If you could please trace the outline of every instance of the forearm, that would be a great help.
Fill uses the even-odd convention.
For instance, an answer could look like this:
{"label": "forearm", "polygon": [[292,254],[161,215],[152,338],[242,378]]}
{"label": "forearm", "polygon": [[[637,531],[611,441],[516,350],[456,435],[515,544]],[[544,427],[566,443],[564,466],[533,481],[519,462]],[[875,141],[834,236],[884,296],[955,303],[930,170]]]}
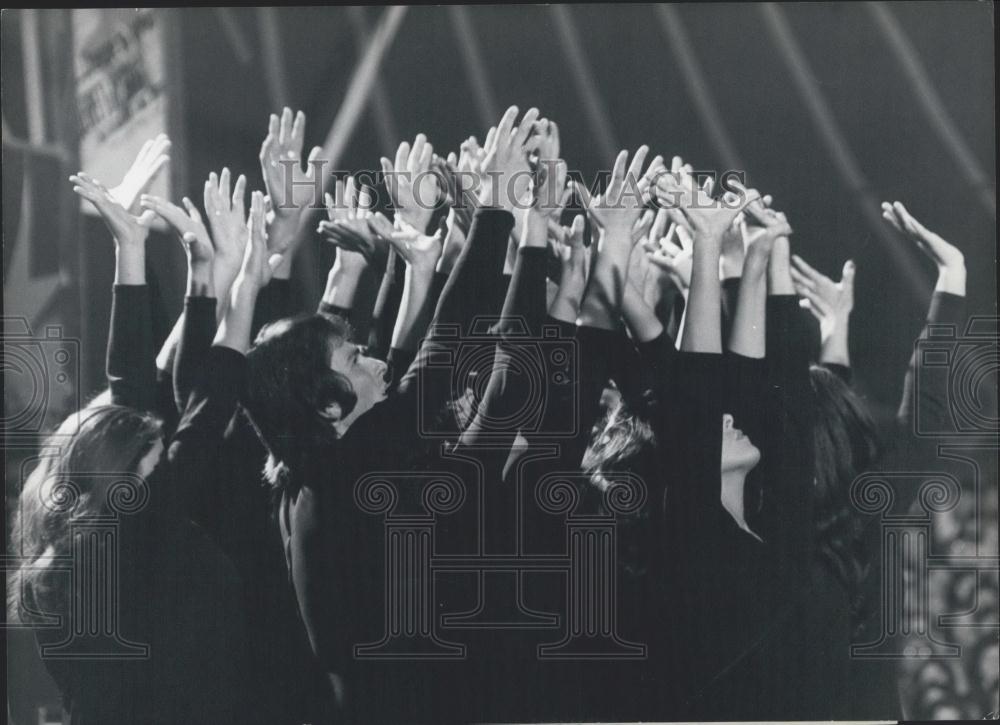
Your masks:
{"label": "forearm", "polygon": [[118,244],[115,251],[116,259],[114,285],[120,285],[136,286],[146,284],[145,261],[145,242],[141,244]]}
{"label": "forearm", "polygon": [[[904,390],[897,417],[902,424],[912,425],[916,405],[921,408],[921,423],[930,426],[932,430],[945,429],[952,425],[951,414],[948,404],[949,393],[947,387],[950,381],[948,371],[939,367],[924,368],[924,349],[918,344],[910,358],[904,381]],[[966,301],[964,296],[940,291],[934,291],[925,323],[918,340],[929,340],[932,326],[947,326],[958,332],[963,331],[966,323]],[[947,347],[947,341],[942,346]]]}
{"label": "forearm", "polygon": [[254,309],[258,290],[252,282],[241,275],[234,283],[230,293],[230,302],[225,315],[217,330],[213,345],[225,347],[245,355],[249,347]]}
{"label": "forearm", "polygon": [[630,243],[623,243],[622,235],[630,236],[631,232],[622,230],[602,230],[598,258],[581,304],[580,315],[581,324],[607,330],[616,330],[620,328],[619,316],[631,248]]}
{"label": "forearm", "polygon": [[[579,282],[564,280],[560,282],[559,288],[548,310],[549,315],[555,319],[570,324],[575,324],[579,315],[584,289],[583,278]],[[568,276],[564,272],[564,277]]]}
{"label": "forearm", "polygon": [[755,269],[753,259],[747,261],[745,273],[740,286],[737,306],[728,343],[728,351],[750,358],[764,358],[766,350],[766,309],[767,287],[766,277],[763,269]]}
{"label": "forearm", "polygon": [[682,337],[681,349],[686,352],[721,353],[721,291],[718,270],[720,245],[718,239],[707,237],[695,239],[691,282],[685,314],[684,333]]}
{"label": "forearm", "polygon": [[412,266],[408,266],[404,278],[404,285],[401,304],[392,337],[392,348],[415,352],[429,325],[433,311],[431,301],[431,289],[433,285],[434,275],[433,267],[422,269],[416,269]]}
{"label": "forearm", "polygon": [[849,313],[837,319],[835,330],[822,340],[819,362],[825,364],[838,365],[849,368],[851,364],[849,353]]}
{"label": "forearm", "polygon": [[355,298],[365,266],[357,263],[345,263],[342,252],[338,251],[337,258],[327,277],[327,281],[321,302],[328,305],[349,310],[353,308]]}
{"label": "forearm", "polygon": [[779,237],[774,241],[772,250],[768,260],[767,271],[768,294],[777,296],[782,295],[795,295],[795,290],[791,274],[790,251],[790,245],[787,237]]}
{"label": "forearm", "polygon": [[381,359],[387,359],[391,344],[391,339],[401,304],[404,287],[406,264],[394,248],[390,247],[386,268],[380,286],[373,312],[368,344],[370,354]]}
{"label": "forearm", "polygon": [[276,214],[268,226],[267,233],[268,244],[269,248],[277,250],[285,249],[284,257],[280,265],[275,269],[273,279],[290,279],[294,257],[294,251],[299,241],[300,212]]}
{"label": "forearm", "polygon": [[946,266],[940,268],[935,288],[935,292],[951,294],[960,297],[966,297],[966,283],[967,271],[964,263],[958,264],[957,263]]}
{"label": "forearm", "polygon": [[152,323],[148,288],[144,285],[118,285],[114,287],[106,363],[106,373],[113,403],[150,411],[155,405],[155,384],[156,372],[153,354]]}
{"label": "forearm", "polygon": [[622,313],[626,323],[636,341],[641,343],[654,340],[662,335],[664,330],[663,325],[657,317],[654,310],[649,306],[631,281],[628,281],[624,293],[622,307]]}
{"label": "forearm", "polygon": [[176,352],[173,370],[173,384],[174,402],[179,412],[183,410],[200,373],[216,330],[216,301],[213,297],[199,296],[188,296],[185,301],[182,330]]}
{"label": "forearm", "polygon": [[212,267],[211,262],[207,263],[189,262],[186,290],[186,297],[205,298],[215,298],[216,290],[214,277],[212,271]]}

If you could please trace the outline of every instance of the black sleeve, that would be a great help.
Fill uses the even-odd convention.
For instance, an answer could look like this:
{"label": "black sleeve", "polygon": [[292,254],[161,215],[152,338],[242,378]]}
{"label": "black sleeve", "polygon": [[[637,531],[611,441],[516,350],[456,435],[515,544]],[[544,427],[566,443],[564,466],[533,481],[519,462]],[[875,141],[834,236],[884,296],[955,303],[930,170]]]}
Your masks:
{"label": "black sleeve", "polygon": [[761,535],[774,554],[778,573],[790,583],[803,581],[812,558],[813,524],[812,490],[814,477],[813,428],[815,412],[809,372],[812,318],[800,307],[797,295],[768,296],[767,307],[767,377],[770,390],[764,438],[761,442],[762,464],[756,473],[762,485]]}
{"label": "black sleeve", "polygon": [[230,348],[216,345],[211,347],[206,357],[202,372],[192,390],[177,429],[170,442],[167,458],[170,476],[170,490],[167,495],[171,505],[210,531],[217,531],[226,513],[226,501],[219,485],[217,464],[220,444],[246,385],[246,357]]}
{"label": "black sleeve", "polygon": [[[948,402],[948,390],[949,376],[945,367],[932,371],[926,367],[921,351],[916,345],[905,376],[903,395],[896,419],[903,430],[910,431],[914,422],[914,412],[919,406],[922,422],[941,430],[948,430],[951,418]],[[957,337],[964,333],[963,325],[966,317],[966,297],[945,292],[935,291],[930,304],[925,325],[917,340],[927,340],[933,337],[934,326],[950,326],[950,336]]]}
{"label": "black sleeve", "polygon": [[216,315],[217,299],[209,297],[194,297],[188,296],[185,300],[185,306],[180,338],[174,359],[173,380],[173,392],[175,405],[178,411],[184,411],[188,397],[195,384],[211,345],[216,331]]}
{"label": "black sleeve", "polygon": [[672,677],[661,685],[679,703],[694,697],[733,661],[756,642],[770,615],[771,596],[776,590],[768,580],[769,562],[763,545],[741,529],[721,504],[723,433],[723,416],[728,407],[725,380],[729,363],[722,354],[681,352],[673,365],[673,375],[664,387],[663,397],[667,404],[658,407],[652,420],[657,442],[659,469],[646,475],[647,505],[658,523],[654,535],[659,544],[650,564],[663,568],[651,578],[657,606],[669,608],[650,636],[656,639],[657,649]]}
{"label": "black sleeve", "polygon": [[146,285],[119,285],[114,285],[106,364],[106,372],[113,404],[126,406],[145,411],[155,411],[156,399],[156,370],[149,291]]}
{"label": "black sleeve", "polygon": [[261,328],[270,323],[288,316],[292,314],[292,306],[291,297],[292,291],[291,282],[286,279],[272,279],[260,292],[254,310],[254,316],[251,331],[251,340],[255,338]]}
{"label": "black sleeve", "polygon": [[180,414],[175,403],[174,392],[173,374],[172,370],[165,370],[157,368],[156,372],[155,411],[163,422],[165,434],[169,436],[176,428]]}
{"label": "black sleeve", "polygon": [[820,366],[831,372],[847,385],[851,385],[853,381],[853,375],[851,367],[842,364],[836,363],[820,362]]}
{"label": "black sleeve", "polygon": [[[545,285],[547,248],[521,248],[518,255],[500,320],[493,329],[500,336],[487,388],[475,417],[461,437],[464,444],[474,444],[484,434],[504,437],[504,448],[512,443],[518,431],[510,422],[518,416],[520,406],[527,402],[534,384],[543,392],[537,399],[536,410],[525,412],[532,417],[522,422],[528,430],[534,430],[540,423],[549,380],[544,342],[532,344],[541,339],[543,323],[545,319],[546,292]],[[540,380],[530,380],[536,374],[541,376]]]}
{"label": "black sleeve", "polygon": [[452,368],[444,362],[452,357],[456,342],[469,333],[474,319],[497,312],[488,307],[490,281],[502,276],[507,241],[514,224],[513,215],[505,210],[493,208],[481,208],[476,211],[467,241],[444,287],[429,331],[418,351],[414,362],[400,382],[398,393],[402,398],[415,395],[416,387],[422,388],[424,410],[433,410],[444,404],[450,398],[452,385]]}
{"label": "black sleeve", "polygon": [[417,355],[412,351],[394,347],[391,347],[388,352],[387,361],[391,368],[392,384],[396,385],[409,369]]}
{"label": "black sleeve", "polygon": [[[450,275],[442,272],[435,272],[432,282],[428,297],[428,303],[431,308],[436,310],[442,294]],[[500,304],[488,303],[483,308],[492,311],[500,308]]]}
{"label": "black sleeve", "polygon": [[585,326],[579,326],[576,332],[576,337],[580,359],[580,380],[581,412],[585,419],[596,419],[599,412],[601,395],[610,380],[616,358],[616,352],[630,343],[623,332]]}
{"label": "black sleeve", "polygon": [[383,360],[387,360],[389,355],[392,335],[402,300],[406,266],[405,261],[390,245],[385,272],[381,281],[373,312],[368,341],[369,354]]}
{"label": "black sleeve", "polygon": [[662,382],[659,395],[665,404],[656,407],[651,420],[665,462],[669,467],[670,490],[665,509],[672,524],[699,519],[687,517],[705,516],[706,512],[721,512],[720,490],[722,431],[722,417],[726,407],[724,386],[725,358],[722,354],[679,352],[672,364],[673,374]]}
{"label": "black sleeve", "polygon": [[739,292],[741,284],[741,277],[722,279],[721,288],[722,328],[722,337],[724,348],[730,337],[733,322],[738,303]]}
{"label": "black sleeve", "polygon": [[319,314],[336,316],[349,323],[351,319],[352,310],[350,308],[346,308],[321,301],[317,311]]}

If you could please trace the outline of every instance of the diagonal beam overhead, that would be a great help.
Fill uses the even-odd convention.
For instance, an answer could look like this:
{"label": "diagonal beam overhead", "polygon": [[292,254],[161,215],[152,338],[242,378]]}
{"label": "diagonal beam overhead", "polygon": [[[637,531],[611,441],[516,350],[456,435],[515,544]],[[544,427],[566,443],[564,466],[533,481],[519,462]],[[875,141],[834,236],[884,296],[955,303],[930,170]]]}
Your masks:
{"label": "diagonal beam overhead", "polygon": [[900,24],[887,5],[881,2],[863,3],[873,17],[911,85],[918,104],[933,129],[950,152],[968,184],[978,192],[979,199],[991,214],[996,218],[996,189],[963,138],[931,81],[920,58]]}
{"label": "diagonal beam overhead", "polygon": [[881,217],[880,201],[874,193],[837,122],[806,57],[798,43],[782,9],[776,3],[764,3],[760,7],[765,23],[775,41],[775,45],[786,64],[795,86],[842,180],[854,195],[871,229],[881,241],[898,266],[910,292],[918,299],[925,300],[931,290],[926,277],[912,254],[890,230]]}
{"label": "diagonal beam overhead", "polygon": [[580,34],[569,8],[564,5],[550,5],[549,10],[553,14],[557,38],[567,60],[572,79],[582,100],[587,120],[603,157],[610,160],[616,156],[620,147],[615,136],[612,123],[598,89],[584,49]]}
{"label": "diagonal beam overhead", "polygon": [[475,103],[483,133],[491,126],[497,123],[500,113],[475,33],[467,8],[459,5],[448,6],[448,11],[469,84],[472,90],[471,97]]}
{"label": "diagonal beam overhead", "polygon": [[719,158],[727,169],[745,169],[726,127],[716,102],[676,6],[664,3],[655,5],[655,11],[668,40],[668,46],[680,70],[689,94],[704,124],[710,140]]}

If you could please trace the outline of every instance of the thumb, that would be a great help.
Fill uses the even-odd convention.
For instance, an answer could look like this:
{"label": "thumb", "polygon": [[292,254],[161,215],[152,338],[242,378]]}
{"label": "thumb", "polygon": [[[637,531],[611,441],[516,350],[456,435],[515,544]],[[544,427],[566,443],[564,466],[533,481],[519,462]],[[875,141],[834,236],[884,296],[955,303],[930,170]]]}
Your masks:
{"label": "thumb", "polygon": [[272,272],[276,270],[283,263],[284,259],[284,254],[273,254],[268,258],[267,263]]}
{"label": "thumb", "polygon": [[842,270],[842,281],[847,284],[853,284],[856,268],[853,260],[848,259],[845,263]]}

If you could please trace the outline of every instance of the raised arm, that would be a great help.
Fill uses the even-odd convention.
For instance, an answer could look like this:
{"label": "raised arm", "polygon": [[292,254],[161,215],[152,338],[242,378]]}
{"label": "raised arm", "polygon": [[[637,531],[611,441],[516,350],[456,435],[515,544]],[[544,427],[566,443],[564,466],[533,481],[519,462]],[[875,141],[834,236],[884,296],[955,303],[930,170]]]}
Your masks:
{"label": "raised arm", "polygon": [[427,236],[402,221],[398,230],[389,233],[390,242],[398,255],[403,258],[406,265],[401,302],[392,336],[391,347],[393,352],[400,351],[415,353],[421,340],[426,333],[434,311],[434,300],[432,294],[436,268],[442,252],[442,235],[440,229],[434,236]]}
{"label": "raised arm", "polygon": [[803,297],[802,305],[809,310],[819,323],[821,339],[819,362],[847,381],[850,377],[849,324],[854,302],[855,263],[848,259],[843,266],[840,282],[836,282],[816,270],[796,254],[792,259],[791,275],[796,292]]}
{"label": "raised arm", "polygon": [[153,212],[145,211],[139,216],[131,215],[101,182],[81,172],[70,177],[75,192],[95,206],[113,236],[116,256],[114,288],[106,368],[112,403],[152,411],[156,405],[156,373],[152,334],[152,321],[149,295],[145,273],[145,245],[150,225],[154,217]]}
{"label": "raised arm", "polygon": [[176,340],[176,348],[171,356],[174,401],[178,411],[182,411],[208,351],[215,331],[217,310],[216,297],[215,248],[198,210],[188,198],[183,199],[185,210],[159,197],[143,195],[140,202],[142,206],[160,216],[174,232],[184,247],[187,260],[188,272],[185,307],[177,324],[180,329],[179,334],[170,333]]}
{"label": "raised arm", "polygon": [[[883,217],[915,243],[936,265],[938,274],[934,293],[928,310],[926,323],[920,334],[920,339],[929,338],[931,325],[952,325],[957,328],[965,323],[966,268],[963,254],[954,246],[935,233],[927,229],[909,213],[900,201],[892,204],[883,203]],[[936,420],[943,426],[950,425],[950,413],[948,405],[947,375],[921,375],[921,385],[916,383],[923,362],[919,349],[915,348],[907,369],[902,400],[897,415],[898,421],[908,429],[912,429],[915,408],[919,407],[927,421]]]}
{"label": "raised arm", "polygon": [[269,117],[268,133],[262,145],[259,159],[271,209],[268,219],[267,240],[269,253],[282,255],[282,264],[275,272],[274,279],[288,279],[291,273],[291,263],[296,249],[303,239],[300,228],[303,216],[310,208],[320,208],[324,161],[319,159],[321,147],[313,147],[302,168],[306,118],[302,110],[295,113],[286,106],[280,116],[273,114]]}
{"label": "raised arm", "polygon": [[354,307],[356,293],[362,278],[368,268],[379,264],[376,260],[381,259],[383,264],[387,253],[386,242],[372,229],[371,195],[367,188],[359,188],[354,177],[350,176],[346,181],[336,180],[334,196],[325,195],[328,219],[319,223],[318,231],[325,239],[337,247],[336,259],[328,274],[326,285],[319,307],[319,312],[336,314],[348,320]]}
{"label": "raised arm", "polygon": [[[544,204],[548,191],[544,182],[535,195],[536,201],[531,208],[514,211],[523,217],[517,257],[500,319],[494,330],[500,337],[486,390],[475,416],[462,435],[461,442],[468,445],[475,443],[483,432],[504,435],[504,449],[513,443],[518,430],[508,425],[531,392],[530,371],[511,365],[512,347],[518,345],[519,339],[540,340],[546,313],[546,272],[548,227]],[[548,400],[549,376],[544,354],[535,357],[544,379],[533,382],[546,389],[537,400],[539,404],[533,412],[537,416],[527,427],[534,429],[540,423]],[[551,175],[547,183],[565,183],[565,176]],[[526,349],[523,354],[530,354],[535,350]]]}
{"label": "raised arm", "polygon": [[172,480],[172,500],[190,516],[213,531],[225,516],[224,494],[217,485],[218,446],[235,411],[246,381],[246,352],[249,347],[255,301],[261,289],[267,284],[281,260],[280,256],[268,255],[265,232],[264,197],[258,191],[252,197],[248,234],[249,240],[241,269],[231,288],[229,302],[210,349],[188,399],[180,422],[167,450]]}
{"label": "raised arm", "polygon": [[584,185],[576,184],[577,193],[584,200],[592,224],[598,231],[597,256],[580,309],[580,322],[585,326],[608,330],[620,330],[620,315],[632,247],[642,235],[638,230],[644,206],[649,202],[652,181],[662,169],[662,158],[658,156],[642,171],[649,150],[647,146],[640,146],[628,167],[628,152],[623,150],[618,155],[605,191],[600,195],[592,198]]}
{"label": "raised arm", "polygon": [[731,226],[738,213],[751,202],[761,197],[755,190],[740,189],[738,198],[731,201],[714,199],[704,190],[698,187],[693,178],[686,174],[663,173],[657,178],[656,193],[661,205],[692,229],[693,240],[691,284],[687,303],[681,349],[688,352],[721,352],[721,290],[719,276],[719,263],[723,236]]}
{"label": "raised arm", "polygon": [[[773,213],[757,201],[747,206],[746,214],[756,223],[747,240],[747,249],[737,303],[727,348],[730,352],[749,358],[764,358],[766,351],[766,306],[769,286],[773,292],[794,294],[788,272],[788,244],[787,235],[792,232],[783,216]],[[777,255],[783,262],[775,259],[772,266],[772,249],[777,249]]]}

